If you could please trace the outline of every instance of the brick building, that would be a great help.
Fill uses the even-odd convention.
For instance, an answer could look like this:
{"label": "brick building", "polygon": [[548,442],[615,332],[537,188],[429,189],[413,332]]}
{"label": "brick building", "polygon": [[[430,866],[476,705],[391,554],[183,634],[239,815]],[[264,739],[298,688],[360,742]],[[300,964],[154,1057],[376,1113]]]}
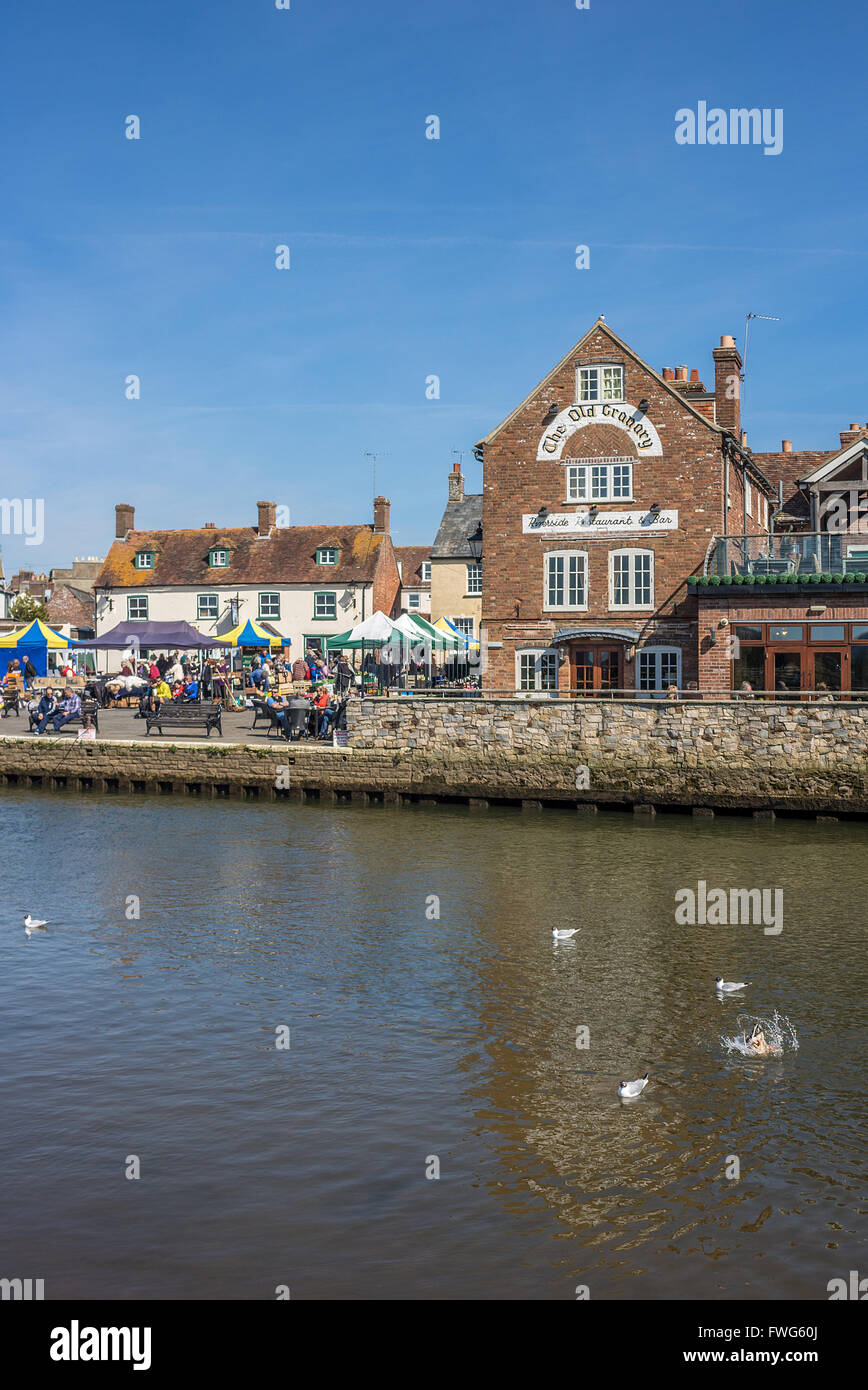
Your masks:
{"label": "brick building", "polygon": [[826,451],[793,451],[790,440],[783,440],[780,452],[754,454],[755,461],[772,483],[778,498],[772,536],[755,535],[750,525],[717,538],[703,574],[688,581],[698,600],[700,684],[705,687],[749,684],[753,690],[803,692],[868,691],[868,425],[852,424],[840,434],[840,447]]}
{"label": "brick building", "polygon": [[751,529],[766,535],[777,492],[742,442],[740,423],[740,356],[731,336],[714,349],[714,390],[706,390],[697,370],[682,366],[657,373],[600,319],[500,425],[475,447],[484,465],[482,528],[484,539],[482,618],[487,657],[486,685],[489,689],[536,691],[658,690],[698,681],[698,597],[687,576],[702,574],[719,535]]}

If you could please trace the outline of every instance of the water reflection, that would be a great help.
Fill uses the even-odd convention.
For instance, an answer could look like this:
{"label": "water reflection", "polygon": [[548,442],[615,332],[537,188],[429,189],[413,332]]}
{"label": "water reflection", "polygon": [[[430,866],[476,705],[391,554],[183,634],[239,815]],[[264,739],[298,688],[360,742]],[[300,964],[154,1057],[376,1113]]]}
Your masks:
{"label": "water reflection", "polygon": [[[860,1076],[864,1039],[864,827],[663,818],[476,815],[457,808],[193,804],[8,794],[7,895],[16,904],[30,876],[30,845],[51,841],[54,872],[35,907],[58,927],[25,951],[17,933],[0,936],[0,1017],[8,1069],[0,1159],[8,1179],[2,1204],[4,1255],[12,1267],[44,1269],[49,1296],[266,1297],[284,1279],[297,1297],[570,1297],[580,1281],[597,1297],[826,1297],[825,1282],[864,1262],[864,1116]],[[774,884],[784,891],[785,927],[777,938],[756,927],[675,926],[674,893],[700,879],[733,886]],[[775,1008],[794,1021],[801,1047],[774,1059],[728,1055],[721,1045],[745,1012],[769,1018]],[[119,1155],[141,1151],[148,1180],[136,1193],[117,1178]],[[635,1103],[618,1100],[617,1083],[650,1072],[649,1086]],[[715,975],[751,982],[735,999],[716,995]],[[276,1026],[291,1027],[291,1050],[274,1049]],[[440,1156],[441,1180],[424,1179],[428,1154]],[[141,898],[139,919],[124,916],[130,894]],[[63,1045],[45,1052],[46,1019]],[[552,929],[575,928],[571,941],[553,941]],[[439,918],[425,915],[432,894],[439,898]],[[725,1177],[734,1156],[742,1176]]]}

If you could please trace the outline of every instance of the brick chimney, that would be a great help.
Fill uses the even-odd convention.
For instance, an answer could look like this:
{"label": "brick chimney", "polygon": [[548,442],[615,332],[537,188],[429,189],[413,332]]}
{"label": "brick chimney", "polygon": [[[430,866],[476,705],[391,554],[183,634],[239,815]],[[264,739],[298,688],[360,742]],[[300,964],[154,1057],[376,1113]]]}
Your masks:
{"label": "brick chimney", "polygon": [[664,380],[670,381],[674,380],[674,371],[672,367],[663,367],[662,372],[662,376]]}
{"label": "brick chimney", "polygon": [[680,365],[675,368],[675,380],[680,382],[688,380],[688,367],[685,365]]}
{"label": "brick chimney", "polygon": [[781,448],[782,452],[786,452],[787,453],[792,452],[792,442],[787,439],[783,439]]}
{"label": "brick chimney", "polygon": [[460,462],[455,462],[449,475],[448,484],[448,498],[449,502],[462,501],[464,497],[464,477],[461,471]]}
{"label": "brick chimney", "polygon": [[389,534],[390,514],[390,500],[382,496],[379,496],[374,499],[374,511],[373,530],[374,534]]}
{"label": "brick chimney", "polygon": [[850,423],[848,431],[840,431],[841,450],[848,447],[860,438],[868,437],[868,425],[863,426],[857,423]]}
{"label": "brick chimney", "polygon": [[124,539],[129,531],[134,530],[134,507],[128,504],[117,504],[115,508],[116,514],[116,539]]}
{"label": "brick chimney", "polygon": [[719,346],[712,351],[715,364],[715,399],[717,423],[722,427],[739,436],[740,426],[740,397],[742,360],[732,336],[722,335]]}
{"label": "brick chimney", "polygon": [[260,537],[268,536],[276,523],[276,503],[268,501],[260,501],[257,503],[258,513],[258,521],[257,530]]}

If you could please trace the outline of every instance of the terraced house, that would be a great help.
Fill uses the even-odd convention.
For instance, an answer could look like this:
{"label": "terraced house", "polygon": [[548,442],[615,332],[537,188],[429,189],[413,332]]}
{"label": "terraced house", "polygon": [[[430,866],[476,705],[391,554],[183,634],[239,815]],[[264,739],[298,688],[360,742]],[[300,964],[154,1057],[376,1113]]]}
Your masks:
{"label": "terraced house", "polygon": [[721,536],[748,533],[768,538],[778,491],[743,442],[740,424],[741,359],[732,337],[723,336],[714,351],[714,389],[706,389],[696,369],[666,367],[659,374],[608,327],[602,317],[475,450],[484,465],[482,617],[489,689],[590,694],[617,690],[659,692],[704,680],[730,688],[732,667],[700,666],[700,648],[718,640],[702,631],[696,586],[687,581],[704,573]]}
{"label": "terraced house", "polygon": [[390,501],[380,496],[374,500],[373,524],[353,525],[277,526],[274,502],[258,502],[257,525],[225,528],[210,523],[196,529],[137,530],[133,506],[120,503],[116,508],[116,536],[94,585],[97,636],[124,620],[162,621],[185,620],[207,634],[217,636],[250,618],[291,640],[294,655],[349,627],[379,609],[390,615],[396,610],[401,582],[390,535]]}

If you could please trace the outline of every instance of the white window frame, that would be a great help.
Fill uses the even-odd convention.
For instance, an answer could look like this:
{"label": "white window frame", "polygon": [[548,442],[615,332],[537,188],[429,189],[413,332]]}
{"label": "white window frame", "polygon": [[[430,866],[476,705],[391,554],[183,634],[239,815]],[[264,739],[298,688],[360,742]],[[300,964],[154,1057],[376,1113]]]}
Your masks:
{"label": "white window frame", "polygon": [[[651,698],[665,697],[668,685],[674,683],[680,690],[682,682],[682,648],[662,644],[660,645],[650,645],[636,649],[635,680],[635,689],[640,696]],[[640,675],[642,658],[651,656],[655,657],[655,679],[659,683],[652,687],[644,688],[640,687]],[[662,657],[675,654],[676,660],[676,673],[674,681],[670,680],[663,684],[661,675]]]}
{"label": "white window frame", "polygon": [[141,551],[136,554],[135,561],[136,568],[144,570],[150,570],[154,568],[154,551]]}
{"label": "white window frame", "polygon": [[[337,564],[338,558],[338,549],[335,547],[321,547],[317,547],[317,563],[324,566],[333,566]],[[322,558],[328,555],[334,556],[333,559]]]}
{"label": "white window frame", "polygon": [[[219,595],[212,593],[202,593],[196,595],[196,604],[197,610],[196,617],[196,621],[215,621],[219,616]],[[213,612],[202,612],[202,600],[213,600]]]}
{"label": "white window frame", "polygon": [[[337,621],[337,595],[336,591],[317,591],[314,593],[313,616],[313,621]],[[330,598],[334,600],[333,606],[335,611],[333,613],[323,614],[317,612],[317,600],[321,598]]]}
{"label": "white window frame", "polygon": [[212,548],[209,554],[209,566],[215,568],[224,567],[228,567],[229,561],[229,552],[223,548]]}
{"label": "white window frame", "polygon": [[[449,620],[461,634],[468,637],[471,641],[475,640],[475,618],[471,615],[452,615]],[[461,624],[469,625],[466,630]]]}
{"label": "white window frame", "polygon": [[[609,551],[609,611],[653,611],[655,606],[654,598],[655,582],[655,551],[649,548],[637,547],[622,547]],[[635,560],[641,556],[650,556],[650,602],[636,603]],[[615,603],[615,559],[627,555],[631,560],[629,571],[629,590],[630,600],[626,603]]]}
{"label": "white window frame", "polygon": [[[559,654],[557,648],[543,647],[522,647],[515,650],[515,689],[517,693],[524,694],[537,693],[547,695],[556,695],[559,687]],[[534,684],[530,686],[522,686],[522,658],[534,658]],[[554,670],[554,685],[545,687],[542,682],[542,657],[553,658]]]}
{"label": "white window frame", "polygon": [[[635,460],[629,457],[610,456],[597,459],[591,458],[565,459],[565,501],[570,502],[598,502],[602,501],[633,502],[633,465]],[[615,492],[615,471],[627,468],[627,492]],[[594,470],[605,471],[604,488],[599,488],[600,479],[594,477]]]}
{"label": "white window frame", "polygon": [[[132,595],[127,597],[127,621],[148,621],[149,605],[149,599],[147,595]],[[132,605],[144,603],[144,613],[132,613]]]}
{"label": "white window frame", "polygon": [[[257,620],[275,621],[279,621],[280,617],[281,597],[279,591],[261,591],[258,593]],[[276,599],[276,611],[263,612],[263,598]]]}
{"label": "white window frame", "polygon": [[422,562],[420,567],[421,579],[423,583],[431,583],[431,561]]}
{"label": "white window frame", "polygon": [[[466,563],[466,592],[465,596],[469,596],[477,597],[482,595],[482,567],[480,562]],[[473,572],[473,579],[478,587],[471,587],[471,572]]]}
{"label": "white window frame", "polygon": [[[543,610],[551,612],[571,611],[576,612],[588,611],[589,589],[589,574],[588,551],[576,549],[560,549],[546,552],[543,557]],[[573,558],[574,556],[582,560],[582,569],[584,602],[579,604],[550,604],[549,599],[550,584],[549,577],[550,560],[560,558]],[[564,585],[565,597],[568,590],[568,580],[565,566]]]}
{"label": "white window frame", "polygon": [[[588,403],[623,402],[625,386],[623,365],[609,362],[587,363],[576,369],[576,401],[581,404]],[[604,394],[608,386],[610,392],[614,381],[606,382],[606,373],[619,373],[618,384],[620,388],[617,394]]]}
{"label": "white window frame", "polygon": [[421,606],[421,591],[417,590],[413,590],[407,592],[408,608],[411,609],[419,610]]}

